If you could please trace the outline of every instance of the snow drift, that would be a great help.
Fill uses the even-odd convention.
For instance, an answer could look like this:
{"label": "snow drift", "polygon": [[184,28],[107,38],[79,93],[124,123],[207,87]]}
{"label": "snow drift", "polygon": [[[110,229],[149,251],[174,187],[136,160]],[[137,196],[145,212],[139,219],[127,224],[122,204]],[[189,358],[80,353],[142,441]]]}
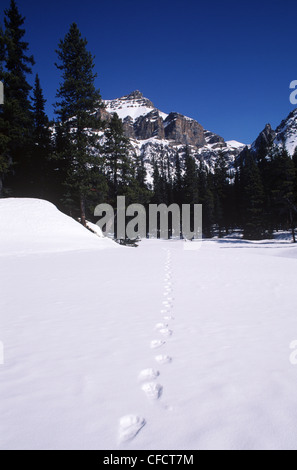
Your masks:
{"label": "snow drift", "polygon": [[99,232],[99,227],[96,235],[87,230],[76,221],[62,213],[52,204],[44,200],[32,199],[0,199],[0,255],[21,253],[50,252],[54,252],[78,250],[99,249],[116,246],[113,242],[104,238],[98,238]]}

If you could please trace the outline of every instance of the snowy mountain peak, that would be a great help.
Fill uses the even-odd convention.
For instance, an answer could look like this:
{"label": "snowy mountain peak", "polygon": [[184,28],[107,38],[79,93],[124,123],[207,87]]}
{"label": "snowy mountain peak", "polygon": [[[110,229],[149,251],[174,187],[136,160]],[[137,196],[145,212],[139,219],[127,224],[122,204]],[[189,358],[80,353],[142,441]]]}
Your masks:
{"label": "snowy mountain peak", "polygon": [[179,153],[182,161],[184,157],[185,146],[188,146],[191,153],[198,162],[202,161],[210,168],[214,168],[218,155],[223,153],[228,164],[232,166],[235,159],[246,146],[234,140],[225,142],[224,138],[212,132],[205,130],[201,124],[194,119],[185,116],[177,112],[165,113],[160,110],[138,90],[136,90],[120,98],[104,101],[105,107],[103,118],[108,120],[108,116],[116,112],[122,120],[125,134],[130,139],[133,151],[143,159],[146,167],[149,182],[152,178],[153,162],[157,161],[162,165],[161,160],[171,161],[172,168],[174,172],[176,154]]}
{"label": "snowy mountain peak", "polygon": [[291,112],[286,119],[281,122],[281,124],[277,127],[276,132],[275,144],[284,146],[290,155],[292,156],[297,146],[297,108]]}
{"label": "snowy mountain peak", "polygon": [[136,90],[132,92],[125,98],[130,99],[142,99],[143,97],[143,93],[138,90]]}
{"label": "snowy mountain peak", "polygon": [[[297,146],[297,108],[289,114],[287,118],[283,120],[277,128],[274,131],[269,123],[268,123],[251,146],[251,153],[258,158],[268,155],[272,147],[277,147],[286,149],[290,156],[294,156],[293,155]],[[238,158],[244,160],[246,154],[244,150]]]}
{"label": "snowy mountain peak", "polygon": [[138,118],[147,114],[154,110],[155,108],[152,102],[148,99],[144,97],[142,93],[138,89],[129,94],[117,99],[103,101],[106,107],[106,111],[110,113],[117,113],[119,117],[123,120],[129,117],[134,121]]}

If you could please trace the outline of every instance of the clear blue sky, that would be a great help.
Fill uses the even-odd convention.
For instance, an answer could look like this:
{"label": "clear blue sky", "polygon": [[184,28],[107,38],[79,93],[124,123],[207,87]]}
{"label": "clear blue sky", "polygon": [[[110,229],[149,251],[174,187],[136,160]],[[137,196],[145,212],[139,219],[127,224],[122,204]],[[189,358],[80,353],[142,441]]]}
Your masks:
{"label": "clear blue sky", "polygon": [[[39,0],[17,0],[20,10],[26,18],[27,39],[36,62],[33,73],[39,73],[47,100],[47,110],[51,118],[53,114],[52,105],[59,82],[59,74],[54,65],[56,58],[55,52],[59,39],[65,36],[71,23],[76,22],[89,43],[88,47],[96,57],[97,84],[104,99],[110,99],[122,96],[136,89],[140,90],[160,109],[166,112],[176,111],[196,119],[207,129],[222,135],[227,140],[233,139],[248,143],[252,142],[268,121],[275,127],[295,107],[289,103],[289,85],[292,80],[297,80],[297,0],[260,0],[256,1],[206,0],[152,0],[148,1],[138,0],[65,0],[44,2]],[[3,9],[9,5],[9,0],[1,0],[1,21],[3,16]]]}

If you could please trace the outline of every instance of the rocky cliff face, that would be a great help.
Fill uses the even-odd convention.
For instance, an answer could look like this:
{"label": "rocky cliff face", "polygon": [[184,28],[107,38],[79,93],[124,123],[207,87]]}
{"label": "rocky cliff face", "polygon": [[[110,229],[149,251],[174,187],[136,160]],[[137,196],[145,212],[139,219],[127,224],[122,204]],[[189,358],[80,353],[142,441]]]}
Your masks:
{"label": "rocky cliff face", "polygon": [[102,119],[109,120],[111,115],[116,112],[122,120],[125,133],[130,140],[133,149],[144,161],[148,176],[148,182],[152,181],[153,166],[154,162],[170,164],[174,173],[176,155],[179,154],[182,162],[186,146],[198,162],[203,162],[212,170],[220,152],[224,155],[228,164],[232,166],[235,159],[246,146],[235,141],[226,142],[221,136],[204,129],[202,125],[195,120],[174,112],[167,114],[157,109],[149,99],[145,98],[141,92],[135,91],[119,99],[105,101],[105,108],[102,112]]}
{"label": "rocky cliff face", "polygon": [[170,113],[164,122],[165,131],[165,135],[166,139],[175,141],[177,143],[183,145],[190,145],[198,147],[202,147],[206,144],[203,127],[196,121],[192,119],[187,118],[180,114],[176,113]]}
{"label": "rocky cliff face", "polygon": [[[283,120],[276,130],[273,130],[270,124],[267,124],[263,130],[252,144],[249,149],[252,154],[256,158],[263,158],[268,155],[271,150],[272,149],[277,147],[286,149],[290,156],[292,157],[297,147],[297,108],[291,112],[287,118]],[[238,163],[245,159],[247,148],[240,153],[237,159]]]}
{"label": "rocky cliff face", "polygon": [[159,113],[156,109],[144,116],[139,117],[136,121],[134,125],[135,136],[139,140],[146,140],[152,138],[160,139],[161,140],[165,138],[164,122],[162,118]]}

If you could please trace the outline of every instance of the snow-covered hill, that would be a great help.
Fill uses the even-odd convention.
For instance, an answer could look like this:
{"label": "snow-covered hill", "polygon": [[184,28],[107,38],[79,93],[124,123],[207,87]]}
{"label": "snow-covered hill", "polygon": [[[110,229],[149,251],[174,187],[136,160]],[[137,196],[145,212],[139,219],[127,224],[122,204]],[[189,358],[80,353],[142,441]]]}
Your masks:
{"label": "snow-covered hill", "polygon": [[97,226],[97,235],[93,234],[71,218],[59,212],[54,205],[46,201],[35,199],[0,199],[0,256],[23,253],[56,252],[78,250],[99,249],[117,246],[110,240],[98,237],[100,229]]}
{"label": "snow-covered hill", "polygon": [[152,181],[153,167],[153,161],[159,162],[160,166],[164,163],[167,167],[169,162],[174,173],[176,153],[178,153],[182,163],[186,145],[192,154],[198,162],[202,160],[209,168],[213,168],[220,152],[224,154],[229,165],[232,166],[235,159],[243,149],[245,145],[233,140],[227,142],[221,137],[205,129],[195,120],[175,112],[167,114],[157,109],[149,99],[145,98],[141,92],[135,91],[124,97],[105,101],[106,110],[103,117],[108,119],[108,115],[116,112],[123,121],[125,133],[130,139],[133,150],[144,160],[148,176],[148,182]]}

